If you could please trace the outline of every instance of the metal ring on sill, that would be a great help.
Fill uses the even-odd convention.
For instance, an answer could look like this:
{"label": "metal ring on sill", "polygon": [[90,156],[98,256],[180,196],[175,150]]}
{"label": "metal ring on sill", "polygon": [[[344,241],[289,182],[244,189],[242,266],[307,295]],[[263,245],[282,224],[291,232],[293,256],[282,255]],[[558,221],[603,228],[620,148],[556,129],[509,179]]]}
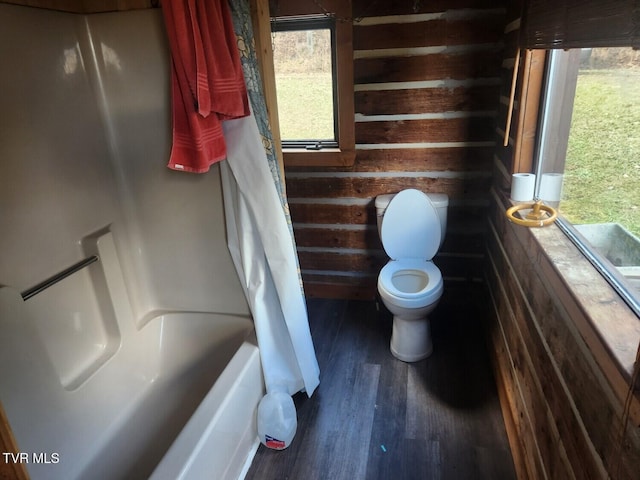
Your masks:
{"label": "metal ring on sill", "polygon": [[[553,224],[557,217],[557,211],[553,208],[544,204],[540,201],[533,203],[521,204],[513,206],[506,211],[506,217],[515,224],[527,227],[543,227]],[[513,216],[517,211],[531,209],[532,211],[526,215],[524,219]]]}

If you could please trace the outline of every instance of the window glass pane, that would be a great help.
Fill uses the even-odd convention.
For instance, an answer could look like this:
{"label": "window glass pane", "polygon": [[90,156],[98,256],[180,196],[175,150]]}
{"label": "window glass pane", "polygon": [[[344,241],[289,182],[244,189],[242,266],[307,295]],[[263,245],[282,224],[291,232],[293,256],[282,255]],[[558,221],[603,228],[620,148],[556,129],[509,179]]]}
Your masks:
{"label": "window glass pane", "polygon": [[[629,48],[596,48],[579,50],[555,51],[551,54],[545,101],[542,140],[539,150],[541,158],[538,196],[555,207],[558,203],[546,199],[559,200],[559,212],[579,234],[567,233],[586,253],[638,313],[640,308],[640,52]],[[544,189],[558,179],[557,196]]]}
{"label": "window glass pane", "polygon": [[332,67],[331,30],[319,29],[288,31],[278,31],[273,33],[274,64],[275,68],[278,110],[282,141],[309,140],[322,140],[335,141]]}
{"label": "window glass pane", "polygon": [[564,173],[564,187],[559,211],[574,224],[590,224],[617,223],[640,238],[640,52],[629,48],[599,48],[595,49],[584,49],[581,54]]}

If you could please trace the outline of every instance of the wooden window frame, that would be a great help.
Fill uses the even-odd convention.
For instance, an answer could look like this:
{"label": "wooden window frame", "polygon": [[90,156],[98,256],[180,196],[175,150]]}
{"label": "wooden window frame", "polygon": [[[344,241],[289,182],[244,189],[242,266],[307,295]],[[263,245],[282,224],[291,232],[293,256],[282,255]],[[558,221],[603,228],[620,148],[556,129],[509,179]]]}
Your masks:
{"label": "wooden window frame", "polygon": [[272,18],[301,17],[308,15],[330,15],[335,17],[336,24],[335,29],[336,69],[335,73],[337,84],[337,100],[335,108],[337,115],[337,126],[338,148],[324,148],[320,150],[312,150],[291,148],[283,149],[284,166],[305,167],[309,166],[326,167],[351,167],[355,161],[355,123],[354,100],[352,22],[348,21],[351,17],[351,1],[335,0],[323,1],[325,12],[312,0],[303,1],[293,0],[279,0],[276,8],[272,8],[270,12]]}
{"label": "wooden window frame", "polygon": [[281,137],[281,141],[283,150],[287,151],[295,149],[324,150],[326,148],[338,148],[339,144],[338,115],[337,88],[336,63],[336,49],[335,20],[328,16],[322,15],[320,16],[284,18],[281,17],[271,22],[271,31],[275,33],[294,32],[307,32],[321,30],[328,30],[330,35],[331,75],[332,123],[333,137],[324,139],[310,137],[303,139],[290,139]]}
{"label": "wooden window frame", "polygon": [[[636,327],[639,320],[637,315],[559,226],[552,225],[543,229],[529,228],[525,235],[532,240],[539,255],[543,255],[557,276],[555,289],[563,300],[563,305],[571,314],[576,328],[589,347],[595,360],[620,402],[624,405],[634,373],[634,362],[629,353],[640,349],[640,345]],[[546,50],[523,50],[524,61],[520,77],[519,116],[514,138],[515,147],[512,168],[512,173],[530,172],[534,170],[538,136],[538,117],[544,101],[544,72],[547,54]],[[592,304],[592,285],[584,281],[585,275],[602,284],[600,288],[609,290],[612,296],[618,298],[621,309],[616,321],[616,330],[620,329],[619,334],[612,334],[610,319],[606,308]],[[630,405],[629,417],[632,424],[640,426],[640,385],[635,385]],[[558,260],[570,255],[576,255],[576,262],[569,264]],[[576,269],[580,269],[581,276],[576,274]]]}

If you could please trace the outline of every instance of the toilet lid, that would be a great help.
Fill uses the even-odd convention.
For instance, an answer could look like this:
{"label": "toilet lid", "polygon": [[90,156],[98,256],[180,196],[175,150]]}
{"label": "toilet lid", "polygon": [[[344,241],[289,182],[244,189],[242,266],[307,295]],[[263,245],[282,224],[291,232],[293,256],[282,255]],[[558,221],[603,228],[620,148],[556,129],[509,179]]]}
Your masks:
{"label": "toilet lid", "polygon": [[400,191],[391,201],[385,211],[382,219],[381,238],[386,253],[392,260],[415,258],[427,260],[431,260],[437,252],[440,244],[441,234],[441,225],[436,209],[424,193],[414,189]]}

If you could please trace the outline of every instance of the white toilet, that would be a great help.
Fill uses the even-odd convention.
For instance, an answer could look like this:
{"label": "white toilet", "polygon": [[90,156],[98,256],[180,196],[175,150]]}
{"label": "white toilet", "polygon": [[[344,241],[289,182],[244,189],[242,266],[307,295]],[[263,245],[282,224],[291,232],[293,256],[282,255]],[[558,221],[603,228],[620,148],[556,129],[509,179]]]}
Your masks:
{"label": "white toilet", "polygon": [[447,194],[426,194],[414,189],[408,189],[395,194],[377,196],[375,202],[379,234],[385,251],[391,259],[382,269],[378,278],[378,290],[384,304],[394,316],[390,346],[392,354],[397,358],[406,362],[414,362],[428,357],[433,350],[429,322],[427,316],[436,306],[443,292],[443,282],[441,273],[432,260],[442,243],[446,229],[448,198]]}

